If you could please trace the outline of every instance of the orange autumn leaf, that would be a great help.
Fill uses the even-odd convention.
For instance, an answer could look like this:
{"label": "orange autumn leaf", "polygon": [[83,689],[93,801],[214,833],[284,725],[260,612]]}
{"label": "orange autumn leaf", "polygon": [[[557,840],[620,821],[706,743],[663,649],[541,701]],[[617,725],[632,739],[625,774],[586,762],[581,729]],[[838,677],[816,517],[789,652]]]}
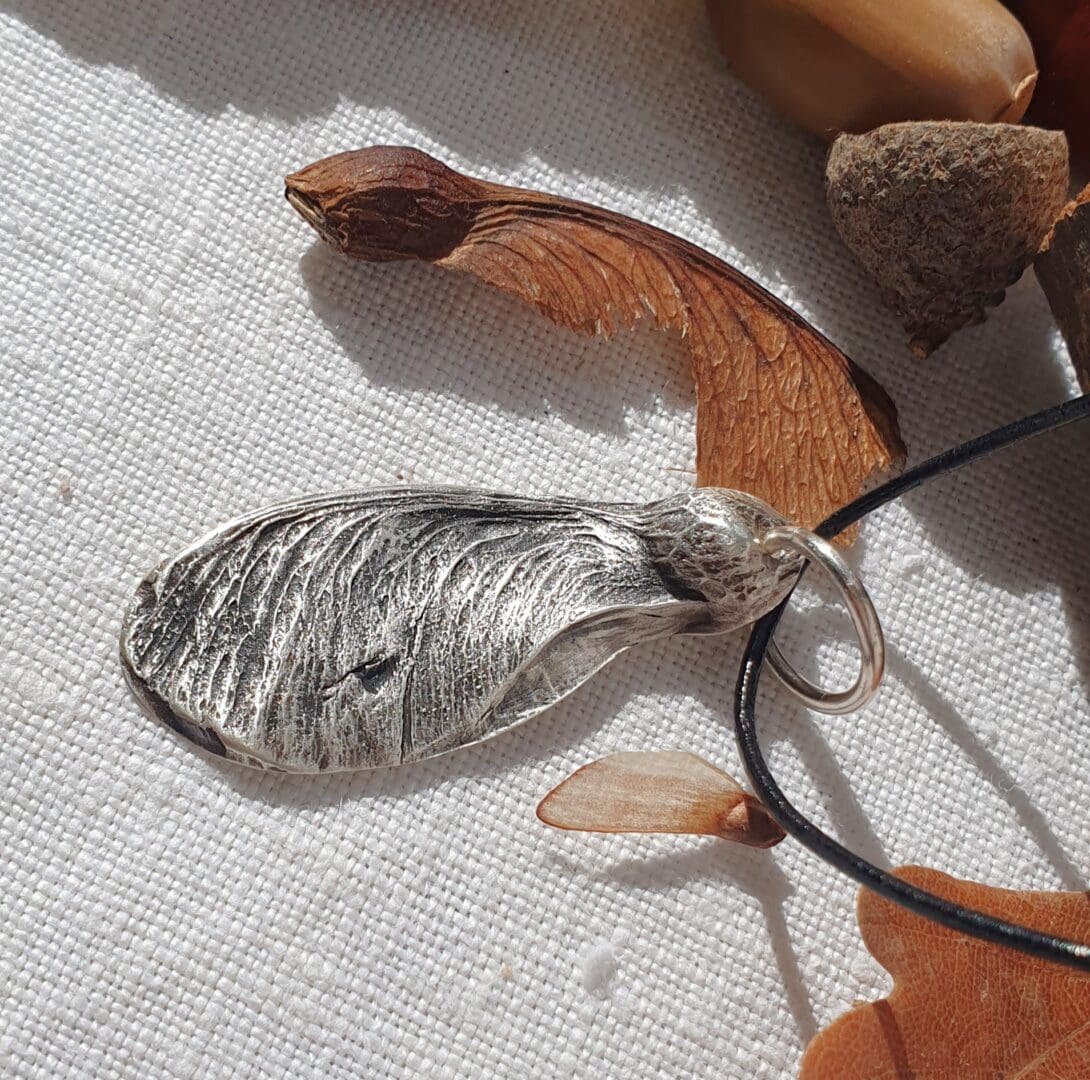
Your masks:
{"label": "orange autumn leaf", "polygon": [[727,263],[663,230],[590,204],[486,182],[456,172],[419,150],[400,147],[373,147],[325,158],[286,178],[288,202],[339,252],[368,261],[416,259],[474,275],[487,284],[530,303],[551,320],[580,333],[607,336],[646,317],[661,328],[681,331],[692,359],[697,399],[697,478],[700,485],[734,488],[758,496],[792,520],[810,527],[859,494],[871,477],[901,464],[904,454],[893,405],[879,385],[786,305]]}
{"label": "orange autumn leaf", "polygon": [[[864,888],[858,901],[858,922],[867,948],[894,979],[894,988],[886,999],[859,1006],[836,1020],[811,1041],[802,1060],[800,1080],[1062,1080],[1090,1078],[1090,975],[975,939],[926,920]],[[1090,943],[1090,892],[1018,892],[968,882],[922,867],[904,867],[894,872],[901,878],[956,903],[1057,936]]]}

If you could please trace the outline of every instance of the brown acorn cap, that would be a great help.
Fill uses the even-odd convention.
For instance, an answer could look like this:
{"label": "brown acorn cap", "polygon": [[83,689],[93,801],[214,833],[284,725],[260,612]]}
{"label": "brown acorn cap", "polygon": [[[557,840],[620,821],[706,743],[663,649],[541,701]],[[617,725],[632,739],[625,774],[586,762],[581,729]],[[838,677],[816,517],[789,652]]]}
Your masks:
{"label": "brown acorn cap", "polygon": [[840,135],[831,148],[826,169],[827,198],[835,226],[848,248],[878,281],[884,299],[905,323],[912,351],[923,358],[963,326],[983,321],[986,307],[1001,303],[1006,287],[1016,281],[1033,258],[1042,239],[1066,201],[1069,180],[1067,143],[1063,133],[1016,125],[967,122],[923,121],[890,124],[861,135]]}

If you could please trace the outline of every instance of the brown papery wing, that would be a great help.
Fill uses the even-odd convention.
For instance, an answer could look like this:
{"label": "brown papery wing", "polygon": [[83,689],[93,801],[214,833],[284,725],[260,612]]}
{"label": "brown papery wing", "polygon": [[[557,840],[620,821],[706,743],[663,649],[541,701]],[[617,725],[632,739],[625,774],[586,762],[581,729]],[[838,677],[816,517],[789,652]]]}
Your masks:
{"label": "brown papery wing", "polygon": [[697,476],[700,485],[734,488],[756,495],[796,522],[811,526],[860,493],[871,476],[899,465],[905,456],[892,403],[881,388],[829,341],[775,297],[725,263],[679,238],[619,215],[546,196],[543,204],[514,193],[501,203],[490,201],[463,242],[436,264],[472,273],[488,284],[530,302],[553,321],[587,335],[607,335],[649,317],[661,328],[681,331],[691,355],[697,394]]}
{"label": "brown papery wing", "polygon": [[667,833],[716,836],[756,847],[770,847],[782,840],[785,834],[757,799],[745,793],[732,777],[697,755],[680,751],[616,752],[582,767],[551,791],[538,806],[538,817],[547,824],[564,830],[613,833]]}

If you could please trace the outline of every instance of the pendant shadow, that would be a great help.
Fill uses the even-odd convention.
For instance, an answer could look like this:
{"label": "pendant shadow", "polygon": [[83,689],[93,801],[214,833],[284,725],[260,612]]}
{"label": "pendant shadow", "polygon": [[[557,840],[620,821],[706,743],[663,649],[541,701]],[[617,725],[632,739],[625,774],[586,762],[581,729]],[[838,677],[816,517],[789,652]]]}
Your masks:
{"label": "pendant shadow", "polygon": [[[751,896],[760,906],[765,927],[801,1047],[805,1046],[817,1032],[817,1024],[804,978],[792,944],[784,912],[784,904],[796,891],[772,853],[752,850],[730,842],[711,839],[688,852],[619,860],[595,877],[602,883],[647,891],[666,892],[697,880],[709,882],[718,888],[740,890]],[[730,1006],[737,1009],[744,1007],[744,1002],[734,1001]]]}
{"label": "pendant shadow", "polygon": [[[1053,869],[1061,888],[1080,892],[1090,888],[1090,865],[1079,869],[1028,792],[974,730],[971,725],[933,684],[918,666],[887,640],[886,645],[886,673],[906,689],[929,721],[938,726],[961,753],[972,763],[982,779],[1006,802],[1017,821]],[[763,742],[768,747],[783,737],[795,745],[808,770],[822,786],[827,810],[839,839],[848,847],[882,868],[890,867],[880,840],[870,827],[865,811],[852,793],[849,783],[811,714],[794,715],[791,711],[773,710],[764,705]],[[852,639],[844,633],[840,619],[831,619],[827,609],[797,614],[793,620],[805,639],[832,639],[854,646]],[[804,660],[797,665],[807,678],[815,678],[812,661]],[[830,777],[837,784],[831,792],[823,790]],[[800,807],[805,814],[806,799],[799,799]],[[846,802],[846,806],[837,811],[836,804]]]}
{"label": "pendant shadow", "polygon": [[[614,660],[606,669],[542,715],[483,742],[420,762],[380,769],[321,775],[303,775],[260,771],[202,755],[236,791],[248,799],[273,804],[312,808],[337,805],[348,800],[386,796],[404,798],[457,779],[486,778],[502,785],[504,777],[535,767],[582,741],[624,710],[633,699],[658,691],[692,697],[722,720],[722,748],[712,756],[730,772],[740,774],[730,728],[731,688],[745,639],[744,632],[716,637],[680,637],[633,648]],[[767,746],[788,738],[814,785],[804,796],[819,795],[840,837],[871,860],[887,866],[884,851],[817,724],[781,689],[763,695],[769,718],[763,726]],[[664,740],[640,734],[633,737],[648,748],[659,748],[685,737],[676,734]],[[711,680],[694,676],[693,672],[720,671],[723,675]],[[541,796],[548,786],[542,779]]]}
{"label": "pendant shadow", "polygon": [[[1021,445],[972,466],[969,472],[933,483],[905,497],[905,503],[927,530],[936,545],[970,575],[1022,597],[1054,588],[1064,614],[1073,653],[1085,691],[1090,695],[1090,595],[1085,572],[1086,549],[1090,538],[1090,503],[1086,498],[1085,463],[1090,456],[1090,424],[1083,423]],[[1030,410],[1020,404],[995,421],[995,426]],[[1066,399],[1062,391],[1049,399],[1051,403]]]}
{"label": "pendant shadow", "polygon": [[[300,273],[309,293],[312,310],[367,381],[416,393],[438,394],[478,403],[524,417],[556,414],[582,429],[624,435],[628,431],[627,416],[658,398],[670,412],[695,407],[695,391],[689,358],[679,333],[659,331],[645,320],[632,331],[622,331],[614,341],[584,337],[554,325],[523,302],[490,289],[467,274],[450,272],[415,262],[376,265],[350,260],[315,240],[299,260]],[[445,352],[463,342],[468,361],[451,371],[448,360],[436,362],[434,344],[441,335]],[[365,297],[379,290],[405,298],[401,304],[380,303],[368,308]],[[403,346],[406,321],[420,329],[411,335],[412,349],[407,355]],[[685,447],[690,459],[695,449]]]}

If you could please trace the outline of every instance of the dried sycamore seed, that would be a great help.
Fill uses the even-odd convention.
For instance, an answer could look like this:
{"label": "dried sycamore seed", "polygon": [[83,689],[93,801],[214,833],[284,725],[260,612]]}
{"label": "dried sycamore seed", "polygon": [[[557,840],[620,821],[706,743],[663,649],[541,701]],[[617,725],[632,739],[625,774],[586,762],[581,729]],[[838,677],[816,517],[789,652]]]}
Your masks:
{"label": "dried sycamore seed", "polygon": [[756,847],[771,847],[784,838],[784,832],[757,798],[744,792],[732,777],[697,755],[681,751],[618,752],[584,766],[550,792],[538,806],[538,817],[545,823],[561,829],[592,832],[659,833],[711,835]]}
{"label": "dried sycamore seed", "polygon": [[758,496],[792,521],[811,527],[860,493],[877,475],[899,466],[905,457],[893,404],[878,384],[797,314],[736,269],[681,238],[606,209],[539,192],[506,187],[457,173],[423,152],[408,147],[370,147],[325,158],[285,178],[288,201],[327,243],[346,255],[374,262],[411,258],[469,274],[534,306],[551,320],[580,333],[608,335],[646,318],[661,328],[681,331],[692,359],[697,398],[696,465],[699,485],[732,488]]}

